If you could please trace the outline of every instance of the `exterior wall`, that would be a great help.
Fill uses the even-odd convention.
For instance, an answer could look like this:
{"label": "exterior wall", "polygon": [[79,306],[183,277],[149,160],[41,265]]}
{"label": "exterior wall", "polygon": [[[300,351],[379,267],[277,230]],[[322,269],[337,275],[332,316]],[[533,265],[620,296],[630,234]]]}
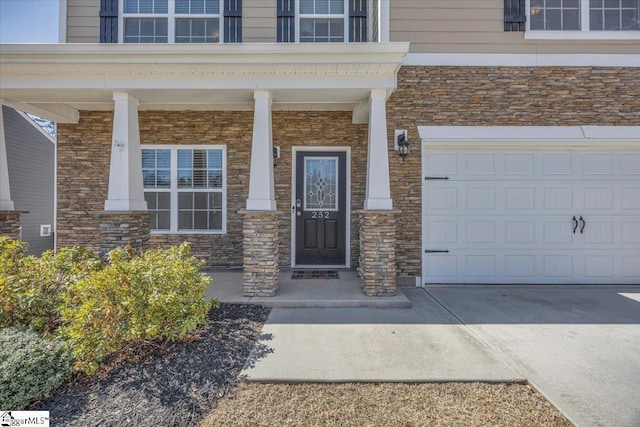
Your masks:
{"label": "exterior wall", "polygon": [[[5,134],[7,146],[7,156],[11,194],[15,210],[29,212],[20,215],[20,222],[22,229],[22,239],[28,243],[28,254],[33,255],[38,255],[54,246],[53,228],[55,222],[54,213],[54,163],[55,147],[54,143],[40,132],[34,125],[14,110],[6,106],[1,109],[4,116]],[[51,237],[40,237],[40,225],[46,225],[52,226]]]}
{"label": "exterior wall", "polygon": [[640,126],[640,68],[542,67],[534,68],[512,67],[403,67],[398,76],[398,88],[387,104],[389,143],[392,150],[394,129],[407,129],[412,151],[403,164],[397,155],[390,154],[391,191],[395,209],[402,211],[397,226],[397,240],[396,255],[398,266],[398,276],[420,276],[421,244],[421,142],[416,126],[476,125],[499,126],[515,125],[543,126],[595,125]]}
{"label": "exterior wall", "polygon": [[276,5],[276,1],[252,0],[243,0],[242,23],[242,41],[246,43],[267,42],[276,42],[277,10]]}
{"label": "exterior wall", "polygon": [[[396,257],[398,277],[420,275],[421,245],[421,149],[417,126],[428,125],[633,125],[640,126],[640,68],[482,67],[402,67],[398,77],[398,88],[387,104],[390,172],[394,209],[398,210]],[[242,216],[238,212],[245,208],[248,189],[253,112],[193,112],[141,111],[139,115],[142,144],[226,144],[228,158],[227,235],[151,235],[150,246],[160,246],[190,240],[197,255],[207,260],[209,267],[242,267]],[[107,192],[112,119],[112,112],[83,112],[79,125],[59,125],[58,150],[59,167],[58,240],[60,246],[79,244],[94,247],[99,240],[99,225],[93,213],[102,211]],[[289,267],[291,260],[291,174],[292,148],[308,146],[351,147],[351,266],[358,266],[358,210],[363,208],[367,151],[367,125],[352,125],[351,112],[273,111],[273,141],[282,151],[275,173],[279,236],[280,266]],[[412,152],[403,162],[393,151],[393,133],[395,129],[408,129]]]}
{"label": "exterior wall", "polygon": [[99,43],[100,33],[99,20],[100,4],[100,0],[67,0],[67,22],[66,43]]}
{"label": "exterior wall", "polygon": [[[139,116],[141,144],[226,144],[227,151],[227,235],[151,234],[149,247],[157,247],[190,241],[195,255],[206,260],[209,267],[239,267],[243,266],[242,228],[243,217],[238,212],[245,208],[248,192],[253,112],[194,112],[140,111]],[[108,189],[108,178],[113,112],[82,112],[79,124],[59,124],[58,133],[58,246],[83,245],[98,253],[100,231],[97,213],[103,211]],[[277,112],[273,113],[273,145],[281,147],[281,157],[275,172],[280,240],[280,265],[289,268],[291,261],[291,228],[290,219],[292,146],[333,146],[352,146],[352,172],[351,263],[357,266],[358,246],[356,210],[362,209],[364,202],[367,133],[367,125],[352,125],[350,112]]]}
{"label": "exterior wall", "polygon": [[640,53],[640,42],[636,40],[525,40],[522,32],[504,32],[504,0],[457,0],[453,1],[439,0],[392,0],[391,4],[390,19],[390,41],[411,41],[411,53],[472,53],[477,54],[488,53],[549,54],[576,53],[611,54]]}

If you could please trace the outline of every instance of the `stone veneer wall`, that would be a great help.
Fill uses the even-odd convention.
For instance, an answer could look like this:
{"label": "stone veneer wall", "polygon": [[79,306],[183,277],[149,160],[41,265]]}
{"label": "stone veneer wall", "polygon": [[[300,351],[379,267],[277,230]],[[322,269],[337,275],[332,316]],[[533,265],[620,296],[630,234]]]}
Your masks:
{"label": "stone veneer wall", "polygon": [[392,150],[394,129],[407,129],[412,151],[404,162],[396,155],[390,155],[391,186],[394,208],[400,210],[403,226],[398,228],[396,253],[399,276],[419,276],[421,267],[421,141],[417,130],[417,126],[550,126],[595,125],[640,126],[640,68],[552,67],[424,67],[402,67],[398,75],[398,88],[387,103],[389,145]]}
{"label": "stone veneer wall", "polygon": [[396,216],[400,213],[396,211],[372,211],[360,210],[359,215],[359,244],[360,252],[359,259],[361,286],[364,294],[368,296],[392,296],[396,294]]}
{"label": "stone veneer wall", "polygon": [[[640,125],[640,68],[484,67],[402,67],[398,76],[398,88],[387,103],[391,183],[394,208],[401,212],[397,229],[396,261],[398,276],[419,276],[421,260],[421,146],[416,126],[435,125]],[[150,246],[154,247],[190,241],[196,254],[213,267],[241,267],[243,259],[242,246],[242,217],[237,211],[244,209],[248,192],[253,112],[141,111],[139,115],[142,144],[225,144],[228,150],[227,235],[150,235]],[[58,124],[58,247],[80,244],[99,252],[99,221],[92,213],[103,210],[107,192],[113,112],[82,112],[79,124]],[[291,259],[291,228],[290,219],[292,146],[308,146],[351,147],[352,214],[351,219],[351,266],[358,266],[358,216],[354,212],[363,208],[366,176],[367,140],[367,125],[352,125],[350,112],[273,111],[273,141],[281,150],[281,157],[275,171],[281,266],[289,266]],[[394,129],[408,129],[412,151],[404,163],[392,150]]]}
{"label": "stone veneer wall", "polygon": [[[248,194],[253,112],[140,111],[139,116],[141,144],[227,145],[227,235],[199,234],[152,234],[149,239],[149,247],[159,247],[189,241],[196,256],[206,261],[209,267],[243,267],[243,217],[237,212],[245,208]],[[103,210],[107,194],[113,112],[83,112],[79,124],[60,124],[58,128],[58,247],[81,245],[100,253],[100,222],[95,213]],[[281,112],[273,111],[273,144],[281,147],[281,156],[275,171],[279,237],[280,265],[287,267],[291,264],[291,228],[290,219],[292,146],[306,146],[351,147],[352,216],[351,221],[351,264],[356,267],[358,254],[357,216],[354,212],[363,207],[367,150],[367,125],[352,125],[350,112]]]}
{"label": "stone veneer wall", "polygon": [[21,214],[26,212],[16,211],[0,211],[0,236],[4,236],[17,241],[20,237],[20,225],[21,227],[20,218]]}

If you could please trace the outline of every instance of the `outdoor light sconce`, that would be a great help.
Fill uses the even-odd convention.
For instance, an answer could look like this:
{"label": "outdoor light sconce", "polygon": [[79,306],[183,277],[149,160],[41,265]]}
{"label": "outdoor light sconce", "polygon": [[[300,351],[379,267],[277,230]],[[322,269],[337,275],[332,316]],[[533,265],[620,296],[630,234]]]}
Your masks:
{"label": "outdoor light sconce", "polygon": [[278,164],[278,160],[280,156],[280,147],[273,147],[273,165],[275,168]]}
{"label": "outdoor light sconce", "polygon": [[405,157],[410,153],[410,145],[407,138],[407,130],[396,130],[395,133],[394,149],[402,159],[404,164]]}

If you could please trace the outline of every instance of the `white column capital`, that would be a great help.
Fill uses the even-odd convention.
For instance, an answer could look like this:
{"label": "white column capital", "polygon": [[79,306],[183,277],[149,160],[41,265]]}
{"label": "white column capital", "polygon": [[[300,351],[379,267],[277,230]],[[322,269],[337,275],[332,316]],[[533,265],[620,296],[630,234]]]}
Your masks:
{"label": "white column capital", "polygon": [[272,99],[271,92],[267,90],[255,90],[254,93],[254,100],[267,100],[272,101]]}
{"label": "white column capital", "polygon": [[379,100],[377,99],[382,99],[386,101],[387,95],[387,90],[385,89],[372,89],[370,93],[370,99],[374,99]]}
{"label": "white column capital", "polygon": [[137,108],[139,105],[139,100],[128,93],[126,92],[114,92],[113,95],[113,101],[126,101],[136,106]]}

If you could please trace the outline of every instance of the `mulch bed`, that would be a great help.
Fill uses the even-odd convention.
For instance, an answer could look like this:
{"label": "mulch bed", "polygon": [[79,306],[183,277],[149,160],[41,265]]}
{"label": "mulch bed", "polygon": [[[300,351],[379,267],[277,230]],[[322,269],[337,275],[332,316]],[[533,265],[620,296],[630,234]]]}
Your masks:
{"label": "mulch bed", "polygon": [[92,425],[183,426],[195,424],[210,412],[229,389],[236,386],[239,373],[243,367],[269,313],[269,308],[254,305],[222,304],[219,309],[212,309],[209,314],[210,322],[190,336],[186,342],[162,343],[149,343],[126,351],[113,357],[96,375],[89,377],[77,376],[64,384],[47,398],[31,406],[30,410],[49,410],[53,425],[68,425],[87,426]]}

